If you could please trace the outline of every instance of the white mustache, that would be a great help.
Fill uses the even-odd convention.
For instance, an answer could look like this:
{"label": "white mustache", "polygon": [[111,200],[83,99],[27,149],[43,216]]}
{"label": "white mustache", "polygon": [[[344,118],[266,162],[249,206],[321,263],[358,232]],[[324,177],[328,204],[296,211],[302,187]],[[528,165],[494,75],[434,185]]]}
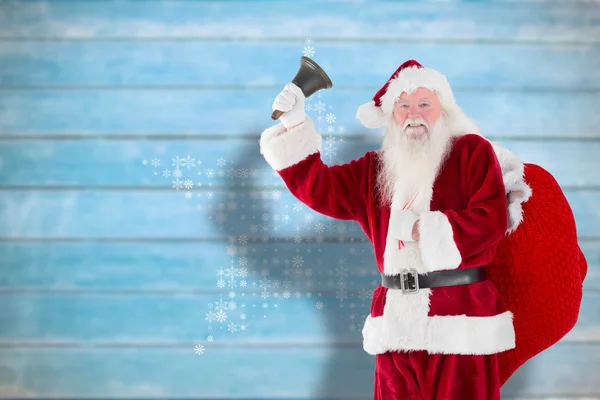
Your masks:
{"label": "white mustache", "polygon": [[429,127],[426,121],[422,118],[407,118],[404,123],[403,126],[403,130],[406,130],[409,125],[417,125],[421,124],[424,125],[427,130],[429,130]]}

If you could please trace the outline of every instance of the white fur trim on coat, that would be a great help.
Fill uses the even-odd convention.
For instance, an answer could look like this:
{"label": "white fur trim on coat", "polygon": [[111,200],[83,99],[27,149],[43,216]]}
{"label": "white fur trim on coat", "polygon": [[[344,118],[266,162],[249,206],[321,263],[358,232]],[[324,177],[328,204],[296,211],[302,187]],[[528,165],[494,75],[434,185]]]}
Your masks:
{"label": "white fur trim on coat", "polygon": [[306,117],[305,121],[300,125],[293,128],[286,132],[284,126],[280,123],[263,131],[260,138],[260,152],[273,169],[279,171],[296,164],[305,159],[312,154],[319,152],[321,148],[322,138],[316,130],[313,122],[310,117]]}
{"label": "white fur trim on coat", "polygon": [[[429,272],[423,263],[420,249],[417,241],[404,241],[404,246],[400,247],[398,243],[398,239],[394,233],[396,225],[403,223],[401,222],[404,209],[404,205],[412,199],[414,193],[418,193],[408,211],[418,216],[423,212],[429,210],[432,195],[434,175],[432,174],[422,173],[418,187],[408,186],[401,184],[397,184],[390,209],[390,217],[388,223],[388,230],[386,240],[386,244],[383,259],[383,265],[384,273],[390,275],[398,274],[406,269],[414,269],[421,273]],[[404,221],[408,226],[411,222]]]}
{"label": "white fur trim on coat", "polygon": [[496,143],[491,142],[501,167],[505,189],[507,194],[508,210],[508,223],[507,234],[513,232],[523,220],[523,210],[522,203],[526,202],[532,194],[532,189],[524,180],[524,164],[514,153]]}
{"label": "white fur trim on coat", "polygon": [[423,263],[427,272],[432,271],[451,269],[455,269],[460,265],[462,258],[455,242],[452,227],[445,214],[439,211],[429,211],[421,214],[419,225],[419,231],[420,239],[418,243],[421,251]]}
{"label": "white fur trim on coat", "polygon": [[362,329],[364,351],[372,355],[380,354],[392,350],[404,351],[419,350],[425,350],[431,353],[450,354],[492,354],[515,348],[515,334],[513,322],[513,314],[509,311],[494,316],[484,317],[472,317],[463,315],[445,316],[428,316],[430,289],[423,289],[415,294],[404,294],[397,290],[388,290],[383,315],[376,317],[368,316]]}
{"label": "white fur trim on coat", "polygon": [[412,231],[414,223],[419,219],[419,216],[411,210],[392,210],[389,223],[389,229],[392,237],[396,239],[401,240],[405,242],[411,242],[415,240],[412,237]]}

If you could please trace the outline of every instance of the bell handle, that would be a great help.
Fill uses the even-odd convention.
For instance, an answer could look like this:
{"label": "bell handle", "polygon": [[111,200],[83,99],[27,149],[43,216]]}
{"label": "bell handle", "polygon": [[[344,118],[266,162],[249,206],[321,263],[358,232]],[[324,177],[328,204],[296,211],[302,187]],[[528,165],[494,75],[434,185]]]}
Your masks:
{"label": "bell handle", "polygon": [[283,113],[283,112],[279,110],[274,110],[271,116],[272,120],[276,120],[280,118],[280,117]]}

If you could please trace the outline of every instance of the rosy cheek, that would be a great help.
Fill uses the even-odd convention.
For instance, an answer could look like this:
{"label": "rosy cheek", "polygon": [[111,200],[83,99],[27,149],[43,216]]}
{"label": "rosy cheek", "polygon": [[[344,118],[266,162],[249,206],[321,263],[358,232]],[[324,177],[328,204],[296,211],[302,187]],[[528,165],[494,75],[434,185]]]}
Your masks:
{"label": "rosy cheek", "polygon": [[434,109],[430,109],[425,112],[425,118],[426,118],[428,123],[431,124],[437,120],[438,114],[436,110]]}
{"label": "rosy cheek", "polygon": [[395,109],[393,114],[394,116],[394,118],[397,124],[403,124],[407,117],[407,113],[404,111],[400,111],[402,110]]}

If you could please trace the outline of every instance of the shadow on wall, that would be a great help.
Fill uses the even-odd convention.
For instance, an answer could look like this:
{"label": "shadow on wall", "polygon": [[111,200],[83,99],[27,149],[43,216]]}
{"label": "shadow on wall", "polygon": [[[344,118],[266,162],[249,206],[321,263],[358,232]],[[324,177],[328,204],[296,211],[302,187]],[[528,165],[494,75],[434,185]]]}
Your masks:
{"label": "shadow on wall", "polygon": [[[227,217],[218,222],[213,219],[214,226],[230,238],[239,237],[242,223],[250,227],[253,221],[258,221],[258,231],[247,230],[250,237],[248,246],[254,249],[245,253],[248,260],[249,277],[264,277],[267,270],[269,282],[277,282],[281,300],[278,305],[282,311],[286,309],[285,298],[280,294],[285,292],[305,301],[307,309],[312,309],[320,326],[317,330],[325,331],[327,346],[320,344],[316,347],[327,354],[326,364],[319,366],[323,372],[316,387],[305,389],[316,397],[371,396],[374,361],[362,348],[361,330],[364,319],[369,312],[372,291],[378,282],[378,274],[370,243],[357,223],[353,221],[338,221],[317,213],[301,204],[291,195],[280,177],[274,173],[268,182],[278,186],[262,186],[257,175],[242,180],[229,176],[223,189],[214,191],[222,198],[214,198],[214,204],[226,204],[231,201],[230,194],[260,197],[243,211],[245,221],[240,221],[239,210],[228,213]],[[227,165],[230,171],[266,170],[270,168],[260,153],[256,128],[248,142],[240,146],[232,165]],[[359,376],[365,387],[360,393],[349,393],[348,378]],[[288,325],[291,331],[307,322],[285,312],[288,317],[280,323]],[[360,151],[360,144],[353,143],[343,145],[344,154]],[[288,218],[287,228],[277,230],[276,226],[285,224],[286,213]],[[359,359],[360,365],[348,365],[349,357],[353,362]],[[279,261],[275,266],[271,261],[277,257]],[[298,263],[297,254],[301,255],[302,263]],[[279,247],[279,255],[272,252]],[[259,321],[253,325],[258,330]],[[316,319],[310,318],[311,324]],[[264,221],[266,215],[269,222]]]}

